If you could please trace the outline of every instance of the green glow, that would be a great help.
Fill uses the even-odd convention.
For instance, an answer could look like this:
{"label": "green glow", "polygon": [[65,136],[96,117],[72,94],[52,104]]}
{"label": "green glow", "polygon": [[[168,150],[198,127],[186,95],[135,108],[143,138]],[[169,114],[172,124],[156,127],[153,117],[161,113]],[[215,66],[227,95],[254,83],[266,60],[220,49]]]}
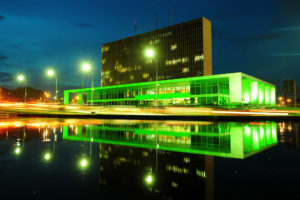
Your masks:
{"label": "green glow", "polygon": [[[273,143],[277,143],[277,128],[275,125],[273,126],[272,127],[272,141]],[[272,123],[274,124],[276,123]]]}
{"label": "green glow", "polygon": [[[246,123],[242,124],[231,122],[225,122],[223,123],[218,123],[218,126],[213,125],[196,125],[198,131],[187,131],[190,126],[185,126],[184,130],[178,129],[168,128],[168,126],[160,126],[156,129],[152,126],[146,125],[147,128],[141,129],[137,128],[139,124],[132,126],[120,125],[105,123],[96,126],[94,125],[89,125],[86,129],[82,129],[78,126],[74,127],[73,131],[66,126],[63,127],[63,140],[90,141],[93,137],[93,142],[100,143],[153,149],[157,149],[178,152],[200,154],[234,158],[244,158],[259,152],[276,144],[277,140],[266,145],[260,145],[261,142],[266,143],[264,135],[260,140],[260,131],[259,126]],[[268,125],[276,128],[276,124],[267,123],[266,125],[261,125],[263,130],[267,124]],[[74,130],[78,130],[77,134],[74,133]],[[157,142],[155,138],[159,139]],[[169,138],[167,140],[162,138]]]}
{"label": "green glow", "polygon": [[260,138],[260,145],[262,148],[266,146],[267,144],[265,132],[266,128],[265,126],[260,126],[259,130]]}
{"label": "green glow", "polygon": [[265,88],[265,104],[268,105],[271,103],[270,100],[270,87],[266,85]]}
{"label": "green glow", "polygon": [[64,104],[69,104],[69,93],[66,89],[64,92]]}
{"label": "green glow", "polygon": [[257,127],[254,127],[252,132],[253,136],[252,134],[253,140],[253,150],[259,150],[260,148],[259,132],[259,131]]}
{"label": "green glow", "polygon": [[271,96],[270,94],[271,98],[270,96],[271,105],[275,105],[276,103],[276,94],[275,87],[271,87],[271,92],[270,90]]}
{"label": "green glow", "polygon": [[78,105],[82,105],[83,103],[83,94],[81,93],[79,94],[78,95]]}
{"label": "green glow", "polygon": [[246,78],[242,78],[243,95],[243,99],[242,100],[244,104],[246,104],[250,103],[251,99],[251,95],[250,97],[251,92],[251,88],[250,84],[251,80]]}
{"label": "green glow", "polygon": [[266,130],[266,135],[267,145],[273,144],[272,143],[272,136],[271,138],[272,126],[271,125],[267,125]]}
{"label": "green glow", "polygon": [[257,103],[258,93],[258,82],[256,81],[251,81],[251,103],[255,103],[253,104]]}
{"label": "green glow", "polygon": [[258,93],[259,99],[259,104],[263,104],[264,102],[265,96],[264,87],[265,86],[261,83],[258,84],[259,88],[259,92],[258,90],[259,95]]}
{"label": "green glow", "polygon": [[[199,98],[214,98],[217,100],[213,100],[218,104],[225,105],[254,104],[263,104],[270,105],[269,100],[272,96],[268,94],[269,88],[275,88],[274,86],[268,83],[245,74],[241,73],[233,73],[227,74],[205,76],[175,79],[158,81],[157,83],[160,89],[176,87],[188,88],[188,92],[177,92],[173,89],[171,93],[158,94],[157,98],[161,100],[169,99],[171,103],[173,99],[187,98],[186,104],[205,104],[209,102],[205,99],[200,101]],[[144,100],[151,100],[156,99],[156,94],[142,93],[140,91],[152,90],[157,82],[153,81],[151,82],[145,82],[129,84],[100,87],[94,87],[94,93],[93,102],[98,103],[124,102],[125,101],[139,103]],[[223,82],[228,80],[229,86],[226,82],[226,87],[229,87],[229,92],[223,92],[227,90],[221,90],[219,84],[215,94],[207,93],[203,94],[191,92],[192,85],[204,83],[203,81],[206,81],[218,83],[222,79]],[[75,93],[78,95],[83,94],[87,94],[87,102],[91,103],[91,88],[83,88],[85,89],[65,90],[65,98],[64,103],[69,104],[69,93]],[[119,91],[124,93],[124,91],[130,91],[135,93],[135,95],[129,96],[126,95],[120,98],[111,96],[100,97],[100,93],[107,96],[107,93],[115,94],[119,92]],[[77,103],[81,104],[80,99]]]}

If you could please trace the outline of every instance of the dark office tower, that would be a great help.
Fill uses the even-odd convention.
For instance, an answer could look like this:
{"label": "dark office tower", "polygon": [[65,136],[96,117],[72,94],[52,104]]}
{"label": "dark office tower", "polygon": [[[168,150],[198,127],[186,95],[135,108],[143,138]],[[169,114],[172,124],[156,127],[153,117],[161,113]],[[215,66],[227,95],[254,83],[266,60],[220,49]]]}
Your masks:
{"label": "dark office tower", "polygon": [[[208,75],[212,75],[212,52],[211,29],[211,22],[203,17],[202,18],[171,26],[120,40],[109,43],[103,44],[102,51],[101,86],[107,86],[143,82],[191,77]],[[148,50],[148,56],[146,53]]]}
{"label": "dark office tower", "polygon": [[291,104],[296,104],[296,81],[294,80],[285,80],[284,83],[284,94],[285,100],[288,105]]}

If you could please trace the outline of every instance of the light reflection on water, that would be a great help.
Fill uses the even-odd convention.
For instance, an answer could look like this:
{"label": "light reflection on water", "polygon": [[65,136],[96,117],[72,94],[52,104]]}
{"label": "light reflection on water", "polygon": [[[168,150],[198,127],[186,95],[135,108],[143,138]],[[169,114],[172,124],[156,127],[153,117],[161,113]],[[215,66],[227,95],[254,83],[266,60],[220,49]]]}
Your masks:
{"label": "light reflection on water", "polygon": [[[16,186],[20,192],[20,196],[37,197],[41,198],[62,194],[76,198],[83,196],[89,191],[88,195],[106,195],[112,199],[142,199],[181,199],[189,195],[196,194],[199,199],[214,199],[215,193],[215,170],[214,161],[215,157],[238,159],[247,159],[265,151],[277,145],[277,138],[282,139],[277,133],[277,128],[280,134],[293,130],[292,125],[287,123],[261,122],[246,122],[242,123],[232,122],[152,121],[127,120],[53,119],[28,119],[0,120],[0,144],[1,152],[4,157],[0,162],[6,165],[0,165],[0,176],[6,180],[10,179],[11,173],[22,172],[26,171],[32,179],[19,181]],[[49,184],[39,180],[38,174],[44,172],[47,170],[49,181],[63,189],[50,192],[48,188]],[[32,172],[33,167],[36,171]]]}

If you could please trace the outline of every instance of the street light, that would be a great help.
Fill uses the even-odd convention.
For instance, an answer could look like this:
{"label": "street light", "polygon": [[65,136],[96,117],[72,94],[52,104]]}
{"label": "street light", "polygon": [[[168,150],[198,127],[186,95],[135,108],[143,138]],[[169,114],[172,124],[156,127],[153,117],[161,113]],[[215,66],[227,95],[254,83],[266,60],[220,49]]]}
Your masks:
{"label": "street light", "polygon": [[25,81],[24,82],[24,103],[26,103],[27,90],[26,87],[27,83],[26,82],[25,76],[21,74],[22,75],[18,75],[17,80],[21,82]]}
{"label": "street light", "polygon": [[156,99],[155,104],[157,109],[158,102],[157,104],[157,93],[158,95],[157,86],[157,59],[155,57],[155,53],[153,49],[147,49],[145,53],[146,55],[146,57],[153,59],[151,58],[155,58],[155,79],[156,93],[155,91],[156,95]]}
{"label": "street light", "polygon": [[57,84],[58,80],[57,82],[57,76],[54,70],[53,69],[49,69],[47,70],[47,74],[50,78],[51,77],[55,76],[56,82],[56,83],[55,98],[54,96],[55,100],[55,103],[57,103],[57,99],[58,97],[57,96],[58,92],[57,88]]}
{"label": "street light", "polygon": [[82,71],[87,73],[87,72],[91,71],[92,80],[91,85],[91,106],[93,106],[93,92],[94,88],[92,87],[94,87],[93,80],[93,71],[91,65],[87,63],[84,63],[82,66]]}

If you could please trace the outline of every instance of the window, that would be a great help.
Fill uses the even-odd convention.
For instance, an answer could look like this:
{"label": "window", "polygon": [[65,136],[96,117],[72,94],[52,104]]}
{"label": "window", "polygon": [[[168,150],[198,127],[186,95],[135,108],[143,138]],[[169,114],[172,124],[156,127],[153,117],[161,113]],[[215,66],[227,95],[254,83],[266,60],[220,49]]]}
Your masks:
{"label": "window", "polygon": [[171,51],[178,49],[177,48],[177,44],[173,44],[172,46],[171,44]]}

